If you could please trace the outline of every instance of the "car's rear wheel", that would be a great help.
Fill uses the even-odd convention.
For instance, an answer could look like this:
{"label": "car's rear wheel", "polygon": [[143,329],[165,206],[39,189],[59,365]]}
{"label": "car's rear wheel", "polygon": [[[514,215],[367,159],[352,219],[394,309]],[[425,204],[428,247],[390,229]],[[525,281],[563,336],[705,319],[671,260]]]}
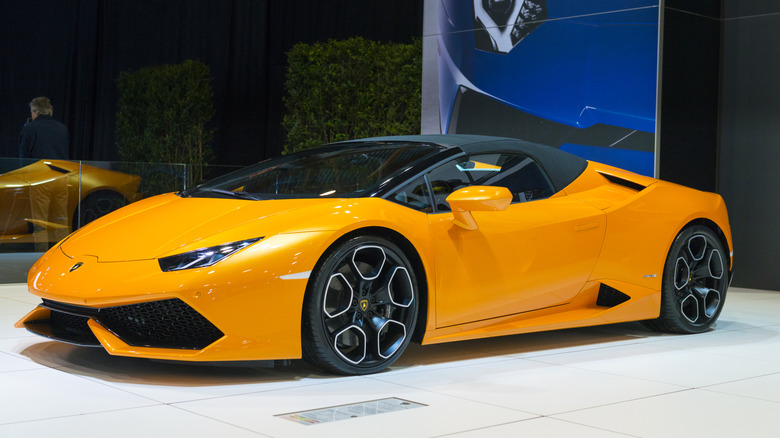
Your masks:
{"label": "car's rear wheel", "polygon": [[677,237],[671,248],[666,261],[663,274],[661,311],[658,319],[645,322],[650,327],[657,330],[678,333],[699,333],[707,330],[714,324],[722,311],[729,282],[728,254],[721,241],[709,228],[702,226],[695,226],[684,229]]}
{"label": "car's rear wheel", "polygon": [[364,374],[377,372],[391,365],[404,351],[414,331],[419,307],[418,282],[412,265],[400,248],[388,240],[373,236],[360,236],[345,241],[333,250],[318,267],[312,278],[304,304],[303,345],[304,358],[323,369],[340,374]]}

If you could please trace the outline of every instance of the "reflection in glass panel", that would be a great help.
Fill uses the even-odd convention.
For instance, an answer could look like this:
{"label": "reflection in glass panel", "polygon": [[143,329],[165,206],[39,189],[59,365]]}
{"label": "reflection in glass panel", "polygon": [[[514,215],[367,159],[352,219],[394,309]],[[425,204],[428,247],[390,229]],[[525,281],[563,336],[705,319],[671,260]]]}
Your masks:
{"label": "reflection in glass panel", "polygon": [[[188,166],[181,164],[139,163],[51,160],[8,158],[0,158],[0,255],[6,260],[24,260],[29,265],[0,271],[0,283],[24,281],[23,275],[35,258],[13,256],[23,253],[37,254],[46,250],[73,231],[100,217],[137,200],[167,192],[177,192],[185,189],[188,176]],[[200,174],[207,175],[213,172],[217,175],[236,169],[238,166],[221,166],[225,169],[203,169]],[[20,275],[9,276],[6,272],[16,272]]]}
{"label": "reflection in glass panel", "polygon": [[184,164],[49,160],[9,158],[0,158],[0,262],[4,269],[0,269],[0,283],[25,281],[25,273],[40,254],[73,231],[96,219],[135,201],[167,192],[178,192],[201,181],[193,181],[193,175],[199,175],[203,178],[214,178],[235,170],[242,166],[203,166],[197,169]]}
{"label": "reflection in glass panel", "polygon": [[115,164],[114,169],[125,174],[137,175],[140,179],[140,183],[138,191],[143,199],[152,196],[164,193],[175,192],[182,190],[186,187],[187,177],[187,166],[182,164],[160,163],[136,163],[123,162]]}
{"label": "reflection in glass panel", "polygon": [[246,166],[224,165],[187,165],[187,171],[186,188],[192,187],[222,176],[234,171],[244,168]]}
{"label": "reflection in glass panel", "polygon": [[73,215],[79,204],[79,163],[61,160],[21,160],[15,159],[3,159],[2,169],[6,172],[0,175],[0,244],[15,244],[9,249],[16,250],[39,252],[45,251],[53,243],[64,238],[78,221],[78,217]]}

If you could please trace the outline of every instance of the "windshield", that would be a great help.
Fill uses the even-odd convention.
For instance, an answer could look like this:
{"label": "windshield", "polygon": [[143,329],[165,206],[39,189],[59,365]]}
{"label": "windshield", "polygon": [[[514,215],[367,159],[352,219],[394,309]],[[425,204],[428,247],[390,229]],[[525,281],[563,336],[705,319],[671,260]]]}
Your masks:
{"label": "windshield", "polygon": [[267,199],[325,197],[360,197],[372,193],[374,189],[415,164],[440,151],[442,147],[426,144],[398,142],[350,143],[334,146],[326,146],[265,161],[189,189],[180,194],[185,197],[225,197],[256,200]]}

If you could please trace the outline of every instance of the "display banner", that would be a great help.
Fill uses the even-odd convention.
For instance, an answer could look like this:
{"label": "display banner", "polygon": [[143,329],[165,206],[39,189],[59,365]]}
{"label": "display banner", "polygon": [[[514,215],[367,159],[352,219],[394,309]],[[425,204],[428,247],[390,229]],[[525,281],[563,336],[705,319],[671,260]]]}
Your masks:
{"label": "display banner", "polygon": [[659,0],[426,0],[425,10],[422,132],[427,133],[462,133],[507,136],[557,147],[591,160],[613,165],[649,176],[655,176],[655,146],[659,37]]}

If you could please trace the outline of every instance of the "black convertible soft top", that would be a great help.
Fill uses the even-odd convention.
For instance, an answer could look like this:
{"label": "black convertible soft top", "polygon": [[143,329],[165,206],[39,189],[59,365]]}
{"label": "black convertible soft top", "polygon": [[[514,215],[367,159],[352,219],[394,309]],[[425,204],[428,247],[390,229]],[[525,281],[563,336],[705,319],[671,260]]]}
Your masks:
{"label": "black convertible soft top", "polygon": [[458,134],[434,134],[432,135],[392,136],[354,140],[360,142],[414,142],[434,144],[449,148],[458,148],[468,154],[483,152],[515,152],[522,153],[536,160],[547,174],[553,184],[556,191],[560,191],[580,176],[587,166],[587,160],[552,147],[511,138]]}

